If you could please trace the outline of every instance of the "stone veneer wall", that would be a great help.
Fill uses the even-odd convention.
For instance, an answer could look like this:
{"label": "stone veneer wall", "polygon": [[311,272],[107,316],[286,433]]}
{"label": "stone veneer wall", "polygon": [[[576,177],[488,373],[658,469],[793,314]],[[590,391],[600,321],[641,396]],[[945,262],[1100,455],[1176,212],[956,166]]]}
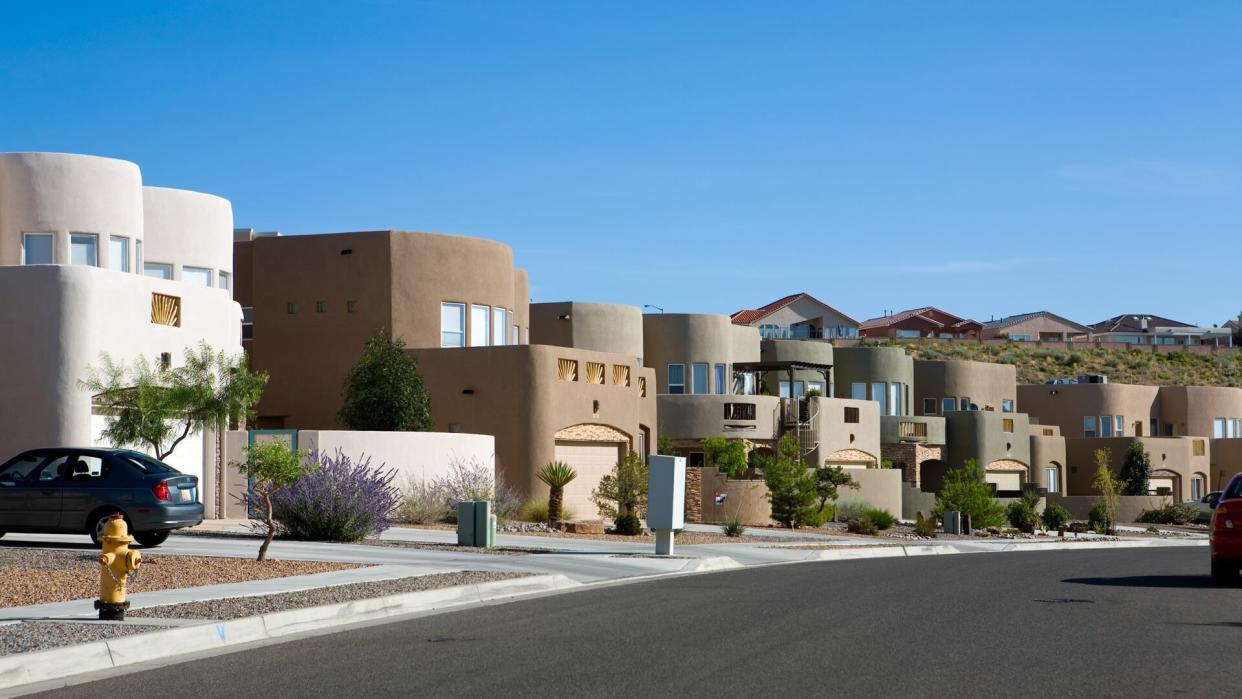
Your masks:
{"label": "stone veneer wall", "polygon": [[702,467],[687,467],[685,477],[684,521],[689,522],[702,522]]}
{"label": "stone veneer wall", "polygon": [[944,461],[944,446],[929,446],[917,443],[881,444],[881,451],[882,459],[891,461],[895,464],[904,462],[903,481],[914,484],[916,488],[921,487],[921,464],[929,460]]}

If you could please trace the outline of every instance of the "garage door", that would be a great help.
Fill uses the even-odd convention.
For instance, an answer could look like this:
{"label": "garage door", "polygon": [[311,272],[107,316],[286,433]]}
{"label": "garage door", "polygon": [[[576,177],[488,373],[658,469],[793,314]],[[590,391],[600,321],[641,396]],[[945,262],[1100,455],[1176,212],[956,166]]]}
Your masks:
{"label": "garage door", "polygon": [[1016,492],[1021,491],[1022,480],[1020,473],[993,472],[988,472],[985,476],[986,482],[995,484],[998,492]]}
{"label": "garage door", "polygon": [[591,493],[598,485],[602,477],[612,472],[621,455],[621,444],[613,443],[557,442],[555,448],[555,460],[565,462],[575,469],[577,476],[565,489],[565,505],[576,518],[595,518],[599,516],[598,508],[590,499]]}

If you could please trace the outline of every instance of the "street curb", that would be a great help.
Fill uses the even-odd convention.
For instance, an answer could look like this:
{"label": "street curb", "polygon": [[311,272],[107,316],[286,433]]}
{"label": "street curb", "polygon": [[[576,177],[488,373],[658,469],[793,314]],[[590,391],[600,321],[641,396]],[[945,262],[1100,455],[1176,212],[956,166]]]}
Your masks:
{"label": "street curb", "polygon": [[1028,552],[1063,550],[1096,550],[1120,548],[1182,547],[1207,546],[1207,540],[1165,540],[1116,541],[1046,542],[995,544],[965,542],[965,547],[957,544],[923,545],[908,545],[846,548],[818,551],[803,561],[823,561],[939,555]]}
{"label": "street curb", "polygon": [[[78,675],[266,640],[337,626],[351,625],[386,618],[440,610],[577,588],[583,585],[561,574],[553,574],[442,588],[285,611],[231,620],[136,634],[108,640],[0,657],[0,690],[9,690],[36,683],[70,679]],[[140,617],[141,609],[134,609],[130,616]],[[67,675],[65,667],[74,669]]]}

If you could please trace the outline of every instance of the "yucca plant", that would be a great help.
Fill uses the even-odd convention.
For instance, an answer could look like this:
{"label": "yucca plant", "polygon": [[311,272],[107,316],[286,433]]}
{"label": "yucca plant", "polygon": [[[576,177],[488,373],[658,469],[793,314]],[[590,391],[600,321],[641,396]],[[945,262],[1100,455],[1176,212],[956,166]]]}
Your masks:
{"label": "yucca plant", "polygon": [[569,465],[558,461],[545,464],[535,475],[550,488],[548,504],[548,525],[553,528],[559,525],[563,507],[564,488],[577,477],[576,471]]}

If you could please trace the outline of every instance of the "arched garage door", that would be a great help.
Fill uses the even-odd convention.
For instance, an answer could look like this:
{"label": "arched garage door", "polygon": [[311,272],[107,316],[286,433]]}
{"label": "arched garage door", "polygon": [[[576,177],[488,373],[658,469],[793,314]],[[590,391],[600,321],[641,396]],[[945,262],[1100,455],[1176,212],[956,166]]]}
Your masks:
{"label": "arched garage door", "polygon": [[575,518],[595,518],[599,516],[598,508],[591,500],[591,493],[598,485],[601,478],[611,472],[622,456],[624,444],[613,442],[584,442],[557,440],[555,447],[555,459],[573,467],[578,476],[565,488],[564,499],[565,505]]}

